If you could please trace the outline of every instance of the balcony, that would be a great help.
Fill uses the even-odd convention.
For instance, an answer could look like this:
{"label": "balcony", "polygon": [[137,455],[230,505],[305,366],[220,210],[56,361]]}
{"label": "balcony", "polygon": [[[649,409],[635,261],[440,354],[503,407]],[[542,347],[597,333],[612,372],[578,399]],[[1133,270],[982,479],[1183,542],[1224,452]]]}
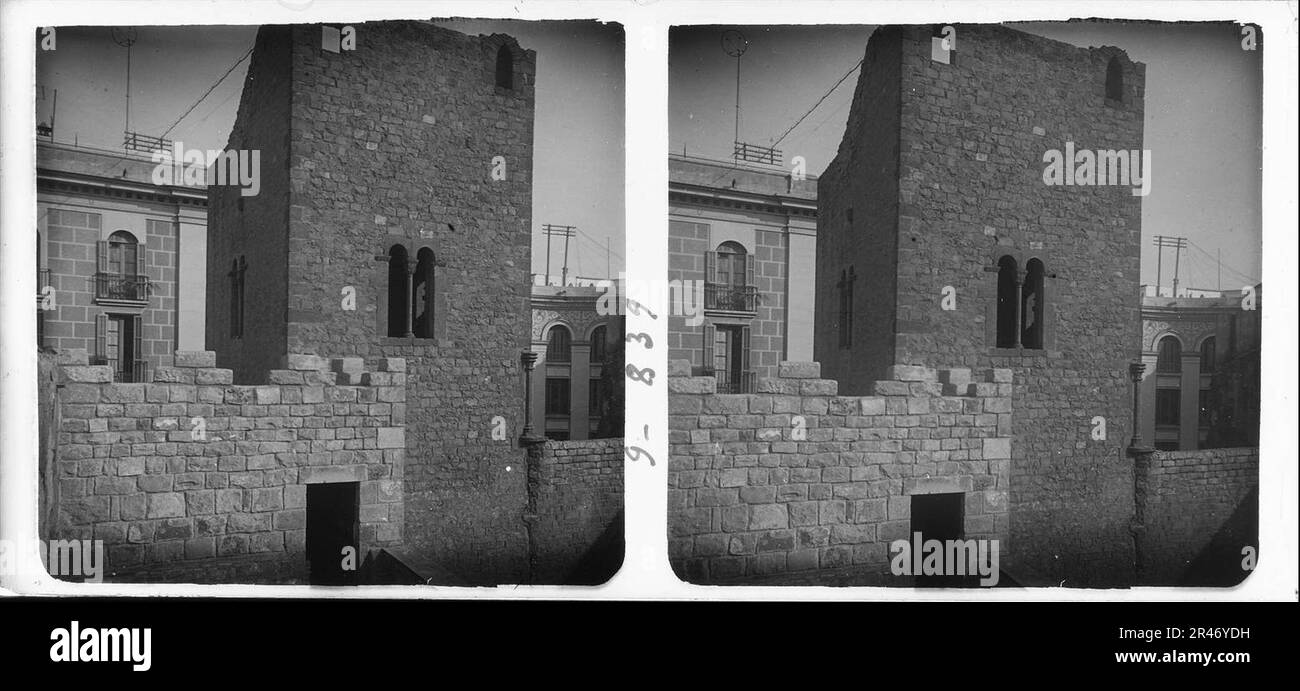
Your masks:
{"label": "balcony", "polygon": [[723,394],[753,393],[756,388],[756,374],[754,370],[736,371],[705,369],[704,376],[714,376],[716,383],[716,393]]}
{"label": "balcony", "polygon": [[758,292],[756,286],[744,286],[710,283],[704,285],[705,310],[741,312],[750,313],[756,312]]}
{"label": "balcony", "polygon": [[97,273],[95,277],[95,302],[105,304],[121,304],[139,306],[147,304],[149,298],[150,282],[149,278],[144,275]]}

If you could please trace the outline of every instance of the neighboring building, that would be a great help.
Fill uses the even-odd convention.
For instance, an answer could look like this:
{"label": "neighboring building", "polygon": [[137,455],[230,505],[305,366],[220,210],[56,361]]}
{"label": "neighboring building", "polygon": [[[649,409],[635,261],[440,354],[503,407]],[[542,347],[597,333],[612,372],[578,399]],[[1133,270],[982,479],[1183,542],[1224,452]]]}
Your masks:
{"label": "neighboring building", "polygon": [[699,304],[698,286],[703,288],[703,321],[693,325],[685,316],[669,316],[669,359],[690,361],[696,373],[716,376],[720,392],[752,392],[757,378],[775,376],[779,361],[812,359],[813,313],[817,219],[817,178],[797,179],[781,168],[671,155],[669,159],[669,279],[694,287],[685,294]]}
{"label": "neighboring building", "polygon": [[1211,298],[1208,291],[1198,291],[1199,297],[1158,297],[1149,289],[1142,297],[1142,360],[1145,365],[1141,390],[1142,438],[1162,450],[1190,450],[1225,447],[1257,446],[1259,434],[1260,312],[1261,286],[1255,286],[1253,300],[1239,291],[1224,291]]}
{"label": "neighboring building", "polygon": [[[982,501],[1009,504],[1009,542],[1003,545],[1004,570],[1023,584],[1117,584],[1133,582],[1133,475],[1125,450],[1133,433],[1130,365],[1140,356],[1138,286],[1142,198],[1128,187],[1049,186],[1043,180],[1045,152],[1070,148],[1142,151],[1145,68],[1115,47],[1082,48],[995,25],[962,25],[956,54],[937,55],[931,27],[882,27],[870,38],[839,153],[819,179],[815,351],[823,376],[838,381],[840,395],[868,395],[875,380],[889,380],[892,365],[1010,370],[1014,386],[1007,421],[1012,433],[1009,481],[983,493]],[[941,463],[929,472],[928,492],[946,478],[950,493],[961,497],[971,472],[966,463]],[[934,517],[912,514],[913,526]],[[974,457],[975,465],[1007,463]]]}
{"label": "neighboring building", "polygon": [[536,433],[555,440],[580,440],[600,437],[602,416],[621,413],[610,408],[614,397],[603,369],[623,347],[623,331],[619,315],[603,316],[597,312],[597,301],[606,291],[606,287],[569,285],[565,287],[534,284],[532,288],[532,350],[539,355],[535,365],[529,410],[533,428]]}
{"label": "neighboring building", "polygon": [[[384,506],[377,529],[360,537],[365,545],[399,546],[437,560],[441,566],[476,582],[521,582],[529,577],[528,536],[523,514],[528,490],[519,443],[525,407],[521,353],[528,347],[535,55],[507,35],[471,36],[423,22],[397,21],[358,25],[363,46],[340,54],[321,48],[321,26],[264,27],[259,30],[228,150],[260,150],[261,192],[246,198],[233,186],[210,189],[208,347],[217,352],[217,366],[232,368],[237,382],[256,381],[292,352],[337,357],[405,358],[406,400],[393,406],[403,412],[405,457],[389,477],[367,478],[398,483],[404,501]],[[356,525],[355,503],[330,510],[343,525]]]}
{"label": "neighboring building", "polygon": [[62,350],[84,349],[95,363],[112,365],[116,382],[148,382],[148,371],[171,365],[175,350],[203,350],[207,195],[205,187],[157,186],[151,178],[155,164],[142,154],[74,146],[37,139],[37,258],[38,276],[37,317],[39,345]]}

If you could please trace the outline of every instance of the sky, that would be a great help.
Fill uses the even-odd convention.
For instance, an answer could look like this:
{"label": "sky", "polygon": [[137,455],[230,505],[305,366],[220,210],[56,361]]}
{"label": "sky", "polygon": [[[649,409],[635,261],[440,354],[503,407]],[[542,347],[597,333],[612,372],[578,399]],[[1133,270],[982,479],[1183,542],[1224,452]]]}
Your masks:
{"label": "sky", "polygon": [[[624,166],[623,143],[624,78],[623,33],[621,26],[591,22],[451,21],[438,23],[468,34],[509,33],[538,55],[535,100],[533,218],[533,272],[544,272],[547,245],[540,229],[546,223],[579,227],[569,249],[570,276],[602,277],[606,276],[606,240],[611,248],[610,273],[618,276],[624,247]],[[248,63],[245,59],[187,115],[180,117],[251,48],[257,29],[253,26],[136,27],[131,59],[131,130],[158,137],[175,124],[167,137],[198,149],[223,148],[233,125]],[[126,49],[117,44],[109,27],[68,27],[58,29],[56,51],[38,51],[36,121],[50,123],[56,88],[58,95],[55,141],[119,150],[126,125]],[[564,247],[554,242],[551,274],[558,276]]]}
{"label": "sky", "polygon": [[[1185,236],[1194,247],[1181,255],[1180,288],[1237,289],[1260,278],[1262,210],[1261,198],[1262,92],[1261,51],[1242,51],[1239,29],[1230,24],[1161,24],[1132,22],[1014,23],[1013,28],[1080,46],[1116,45],[1147,66],[1144,147],[1152,151],[1155,184],[1143,203],[1142,284],[1156,283],[1157,257],[1152,241],[1155,235]],[[750,43],[741,59],[741,141],[770,146],[863,57],[872,26],[711,27],[675,28],[670,35],[669,94],[669,138],[671,151],[729,160],[735,124],[736,59],[723,52],[720,38],[726,29],[739,28]],[[808,173],[819,174],[832,160],[844,130],[858,72],[853,73],[778,145],[788,163],[795,154],[805,156]],[[1163,284],[1168,291],[1174,258],[1172,250],[1165,250]],[[1215,256],[1221,250],[1223,268],[1220,280]]]}

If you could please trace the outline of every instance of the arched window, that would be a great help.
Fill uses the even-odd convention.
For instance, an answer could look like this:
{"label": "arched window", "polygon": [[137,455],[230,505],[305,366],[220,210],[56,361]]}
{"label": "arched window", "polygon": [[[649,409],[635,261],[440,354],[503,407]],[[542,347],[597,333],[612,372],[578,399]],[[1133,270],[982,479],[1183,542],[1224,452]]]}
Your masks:
{"label": "arched window", "polygon": [[421,248],[417,253],[417,264],[413,278],[412,311],[413,333],[418,338],[432,338],[434,334],[433,329],[435,315],[434,310],[434,282],[435,260],[433,251],[428,248]]}
{"label": "arched window", "polygon": [[388,324],[387,335],[392,337],[412,336],[408,322],[410,317],[409,300],[410,294],[407,251],[402,245],[393,245],[389,252],[388,287],[387,293],[388,303]]}
{"label": "arched window", "polygon": [[510,50],[506,45],[502,45],[497,52],[495,70],[495,80],[496,86],[511,89],[513,88],[514,66],[514,61],[513,56]]}
{"label": "arched window", "polygon": [[1173,336],[1166,336],[1159,341],[1156,371],[1160,373],[1181,373],[1181,343]]}
{"label": "arched window", "polygon": [[746,277],[747,254],[745,248],[737,242],[725,242],[717,247],[717,282],[723,285],[744,286]]}
{"label": "arched window", "polygon": [[1123,71],[1118,57],[1112,57],[1107,64],[1105,90],[1106,99],[1119,102],[1123,101]]}
{"label": "arched window", "polygon": [[607,343],[606,345],[607,328],[603,325],[595,328],[592,333],[590,339],[590,363],[603,363],[606,358]]}
{"label": "arched window", "polygon": [[549,330],[546,358],[548,362],[562,363],[571,362],[571,333],[565,326],[557,325]]}
{"label": "arched window", "polygon": [[109,254],[108,272],[123,277],[129,276],[133,277],[137,275],[139,267],[138,246],[138,241],[132,234],[126,231],[116,231],[110,235],[108,242]]}
{"label": "arched window", "polygon": [[1025,282],[1022,291],[1022,319],[1021,346],[1028,349],[1041,349],[1043,345],[1043,315],[1045,298],[1044,291],[1044,265],[1038,258],[1027,261]]}
{"label": "arched window", "polygon": [[1212,372],[1216,366],[1216,346],[1214,337],[1208,337],[1202,342],[1200,350],[1200,370],[1203,374]]}
{"label": "arched window", "polygon": [[1019,319],[1017,313],[1018,302],[1016,294],[1017,290],[1017,262],[1011,255],[1003,255],[998,263],[997,314],[997,348],[1012,348],[1017,346],[1016,339]]}

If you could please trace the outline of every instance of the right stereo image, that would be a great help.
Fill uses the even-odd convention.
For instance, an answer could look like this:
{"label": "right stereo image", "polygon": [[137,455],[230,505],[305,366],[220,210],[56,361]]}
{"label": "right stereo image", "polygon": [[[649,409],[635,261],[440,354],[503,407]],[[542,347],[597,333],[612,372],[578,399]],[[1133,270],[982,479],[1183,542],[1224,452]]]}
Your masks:
{"label": "right stereo image", "polygon": [[1262,223],[1262,33],[1243,23],[1069,22],[903,26],[674,26],[669,42],[669,286],[695,308],[670,317],[668,527],[670,561],[679,578],[695,584],[1014,588],[1231,587],[1245,580],[1263,556],[1258,553]]}

